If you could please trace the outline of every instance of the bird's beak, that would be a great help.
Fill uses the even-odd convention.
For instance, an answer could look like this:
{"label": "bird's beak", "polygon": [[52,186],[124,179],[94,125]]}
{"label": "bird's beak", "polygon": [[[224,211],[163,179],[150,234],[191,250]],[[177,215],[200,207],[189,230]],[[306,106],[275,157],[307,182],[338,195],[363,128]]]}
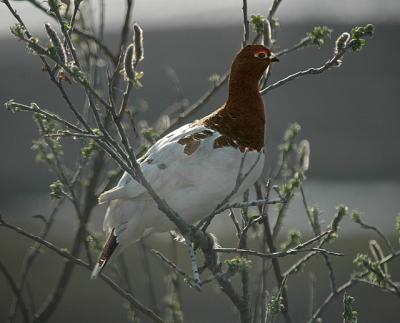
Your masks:
{"label": "bird's beak", "polygon": [[278,62],[280,61],[277,56],[276,56],[273,54],[271,54],[269,58],[270,62],[273,63]]}

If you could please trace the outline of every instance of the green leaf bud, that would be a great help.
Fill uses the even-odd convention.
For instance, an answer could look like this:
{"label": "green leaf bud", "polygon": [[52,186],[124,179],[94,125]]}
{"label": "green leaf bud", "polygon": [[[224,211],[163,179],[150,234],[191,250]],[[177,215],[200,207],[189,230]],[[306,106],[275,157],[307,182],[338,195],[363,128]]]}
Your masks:
{"label": "green leaf bud", "polygon": [[60,180],[58,180],[49,185],[50,189],[50,197],[53,199],[59,199],[62,197],[63,193],[63,185]]}
{"label": "green leaf bud", "polygon": [[273,296],[267,305],[267,311],[269,315],[276,315],[280,313],[284,310],[283,297],[279,296]]}
{"label": "green leaf bud", "polygon": [[352,219],[355,223],[359,223],[361,219],[361,215],[357,210],[353,210],[351,216]]}
{"label": "green leaf bud", "polygon": [[307,33],[307,36],[310,40],[311,44],[318,47],[319,49],[325,42],[325,38],[330,36],[332,32],[332,29],[331,29],[326,26],[315,26],[312,31]]}
{"label": "green leaf bud", "polygon": [[251,261],[246,258],[238,256],[231,259],[225,260],[224,263],[228,268],[228,273],[232,276],[238,272],[244,272],[248,271],[248,270],[251,265]]}
{"label": "green leaf bud", "polygon": [[288,236],[287,241],[282,244],[281,249],[285,250],[285,251],[295,247],[301,243],[301,239],[302,235],[300,231],[298,230],[290,230]]}
{"label": "green leaf bud", "polygon": [[331,224],[331,228],[333,232],[337,232],[339,228],[339,224],[347,213],[348,211],[348,207],[344,205],[339,205],[336,210],[337,210],[337,212]]}
{"label": "green leaf bud", "polygon": [[267,21],[266,17],[258,14],[259,15],[251,15],[250,19],[250,23],[252,27],[253,30],[258,34],[262,34],[264,31],[264,26]]}
{"label": "green leaf bud", "polygon": [[10,30],[12,34],[16,37],[20,39],[24,38],[24,33],[25,35],[26,29],[20,24],[18,23],[11,27],[10,26]]}
{"label": "green leaf bud", "polygon": [[358,315],[357,311],[354,310],[353,306],[354,302],[354,298],[346,293],[345,292],[343,299],[344,312],[342,314],[343,320],[344,318],[344,323],[357,323],[358,321]]}

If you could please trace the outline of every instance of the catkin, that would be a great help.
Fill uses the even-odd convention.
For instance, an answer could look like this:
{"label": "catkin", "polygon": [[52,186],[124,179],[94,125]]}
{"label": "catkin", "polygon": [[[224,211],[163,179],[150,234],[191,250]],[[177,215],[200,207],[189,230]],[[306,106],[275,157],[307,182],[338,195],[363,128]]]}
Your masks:
{"label": "catkin", "polygon": [[133,81],[135,80],[135,75],[134,66],[136,62],[135,52],[135,48],[134,44],[130,44],[127,49],[124,58],[124,66],[125,76],[128,80]]}
{"label": "catkin", "polygon": [[46,23],[45,26],[46,31],[54,47],[56,48],[57,54],[62,63],[67,64],[67,57],[65,49],[62,42],[61,41],[56,32],[51,26],[50,24]]}
{"label": "catkin", "polygon": [[134,24],[133,29],[134,29],[134,33],[135,55],[136,60],[134,63],[135,66],[142,60],[144,59],[143,37],[143,31],[141,27],[137,24]]}

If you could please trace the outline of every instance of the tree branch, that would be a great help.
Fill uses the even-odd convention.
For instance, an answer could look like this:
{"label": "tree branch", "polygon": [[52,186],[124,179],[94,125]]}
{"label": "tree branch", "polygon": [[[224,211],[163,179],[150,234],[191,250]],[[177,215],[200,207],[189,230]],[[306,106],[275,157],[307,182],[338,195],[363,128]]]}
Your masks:
{"label": "tree branch", "polygon": [[[13,225],[5,221],[1,214],[0,217],[0,225],[28,238],[46,247],[54,252],[60,256],[75,264],[87,269],[90,271],[93,269],[89,264],[72,255],[71,253],[64,249],[60,249],[50,242],[39,237],[33,234],[27,232],[21,228]],[[136,309],[145,315],[149,318],[156,322],[165,323],[160,317],[151,310],[141,303],[134,297],[129,293],[124,290],[113,281],[109,277],[104,274],[100,273],[99,277],[104,281],[114,290],[120,295],[124,298]]]}
{"label": "tree branch", "polygon": [[348,43],[323,65],[319,67],[315,67],[292,74],[281,80],[273,84],[268,86],[259,92],[264,95],[269,91],[282,86],[289,82],[294,80],[300,77],[308,75],[315,75],[320,74],[332,68],[340,65],[340,61],[346,52],[352,45],[354,41],[351,39]]}
{"label": "tree branch", "polygon": [[14,294],[17,299],[20,306],[22,315],[23,317],[23,321],[26,323],[30,322],[30,316],[26,306],[20,290],[9,272],[0,260],[0,272],[3,274],[11,288]]}

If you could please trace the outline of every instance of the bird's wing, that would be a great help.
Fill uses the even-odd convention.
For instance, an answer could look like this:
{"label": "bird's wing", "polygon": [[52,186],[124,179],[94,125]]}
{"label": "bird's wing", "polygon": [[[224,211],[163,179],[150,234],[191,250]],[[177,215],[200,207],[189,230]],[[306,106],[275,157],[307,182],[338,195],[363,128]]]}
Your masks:
{"label": "bird's wing", "polygon": [[[217,132],[209,129],[202,125],[197,125],[192,123],[184,126],[174,131],[157,141],[139,161],[144,175],[155,191],[161,194],[165,184],[168,184],[169,189],[175,186],[184,187],[185,184],[179,176],[166,176],[169,172],[162,171],[175,163],[178,163],[189,157],[205,143],[205,139],[211,139]],[[125,172],[118,183],[117,186],[103,193],[99,197],[99,204],[118,199],[125,199],[146,200],[150,198],[145,188],[133,179],[129,174]]]}
{"label": "bird's wing", "polygon": [[[164,196],[170,192],[192,185],[189,181],[189,176],[185,176],[183,170],[178,165],[190,163],[189,159],[196,159],[198,157],[193,155],[195,151],[201,155],[201,149],[213,136],[217,136],[216,132],[209,129],[202,125],[189,124],[181,127],[162,138],[153,145],[139,161],[141,165],[142,172],[153,188],[160,196]],[[103,224],[104,230],[109,231],[115,229],[117,234],[123,230],[134,214],[140,214],[147,205],[152,202],[152,198],[144,187],[133,179],[129,174],[125,172],[118,183],[117,186],[103,193],[99,197],[99,203],[109,203]]]}

